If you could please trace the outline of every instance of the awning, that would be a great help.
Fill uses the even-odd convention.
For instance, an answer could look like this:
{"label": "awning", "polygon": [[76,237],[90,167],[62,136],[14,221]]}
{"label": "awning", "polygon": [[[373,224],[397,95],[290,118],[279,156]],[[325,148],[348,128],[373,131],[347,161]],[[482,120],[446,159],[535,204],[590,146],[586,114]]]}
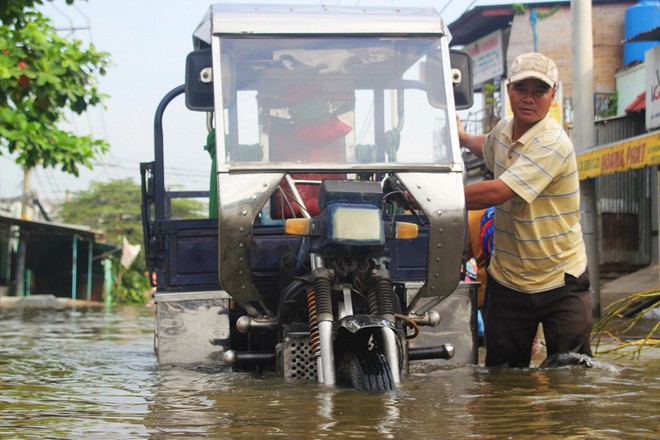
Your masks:
{"label": "awning", "polygon": [[511,22],[514,15],[512,5],[501,5],[499,6],[478,6],[464,13],[456,20],[448,26],[452,36],[449,46],[462,46],[472,43],[485,36],[500,29],[504,30],[511,27]]}
{"label": "awning", "polygon": [[643,92],[637,96],[625,109],[625,113],[627,114],[640,112],[645,109],[645,92]]}

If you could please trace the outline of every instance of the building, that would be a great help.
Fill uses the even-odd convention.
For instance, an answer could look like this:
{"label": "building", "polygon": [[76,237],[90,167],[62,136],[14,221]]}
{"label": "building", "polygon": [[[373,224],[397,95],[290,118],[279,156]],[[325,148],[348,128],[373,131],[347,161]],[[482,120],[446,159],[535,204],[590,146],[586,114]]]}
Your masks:
{"label": "building", "polygon": [[40,295],[47,295],[92,301],[102,301],[104,289],[104,257],[119,252],[122,248],[102,243],[102,236],[88,227],[41,221],[24,220],[0,213],[0,296],[9,295],[21,296]]}

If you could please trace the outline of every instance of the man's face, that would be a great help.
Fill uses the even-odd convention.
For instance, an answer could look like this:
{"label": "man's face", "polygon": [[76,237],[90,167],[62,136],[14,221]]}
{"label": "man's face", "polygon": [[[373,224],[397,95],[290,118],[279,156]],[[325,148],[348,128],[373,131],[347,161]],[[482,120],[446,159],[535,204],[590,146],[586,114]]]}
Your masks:
{"label": "man's face", "polygon": [[544,118],[548,112],[555,95],[555,88],[549,86],[541,80],[535,79],[526,79],[515,83],[511,83],[507,85],[508,92],[512,111],[517,121],[525,125],[532,125]]}

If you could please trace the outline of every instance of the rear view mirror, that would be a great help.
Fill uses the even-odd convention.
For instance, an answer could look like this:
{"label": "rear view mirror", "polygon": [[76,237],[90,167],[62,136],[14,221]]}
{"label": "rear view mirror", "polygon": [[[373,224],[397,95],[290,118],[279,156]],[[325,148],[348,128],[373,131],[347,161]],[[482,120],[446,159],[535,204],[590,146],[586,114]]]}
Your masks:
{"label": "rear view mirror", "polygon": [[472,107],[473,103],[473,95],[472,60],[469,54],[465,52],[456,50],[450,50],[451,77],[452,81],[455,105],[457,110],[463,110]]}
{"label": "rear view mirror", "polygon": [[[186,59],[185,88],[185,102],[188,109],[195,111],[204,111],[209,112],[214,111],[214,95],[212,61],[211,49],[207,48],[190,52]],[[232,102],[235,91],[234,86],[233,64],[231,57],[227,54],[223,54],[221,61],[223,70],[222,74],[223,88],[223,102],[226,109]]]}
{"label": "rear view mirror", "polygon": [[[451,81],[453,88],[455,106],[458,111],[472,107],[473,101],[472,62],[470,57],[467,53],[460,51],[450,50],[450,67]],[[446,63],[443,59],[441,50],[438,50],[427,54],[425,75],[426,81],[427,97],[430,104],[437,108],[447,108],[447,92],[441,79],[447,68]]]}

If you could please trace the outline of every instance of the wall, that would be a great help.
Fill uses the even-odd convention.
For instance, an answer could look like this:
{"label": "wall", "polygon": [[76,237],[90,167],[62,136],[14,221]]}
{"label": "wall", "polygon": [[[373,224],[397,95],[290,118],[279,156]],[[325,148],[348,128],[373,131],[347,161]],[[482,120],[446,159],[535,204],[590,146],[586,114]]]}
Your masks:
{"label": "wall", "polygon": [[[637,2],[622,2],[617,4],[592,5],[592,11],[594,70],[594,93],[612,93],[616,92],[615,74],[622,65],[623,61],[623,48],[622,44],[624,27],[625,10]],[[572,43],[573,33],[571,27],[571,19],[570,6],[563,6],[553,15],[544,19],[538,19],[536,27],[538,50],[553,59],[557,64],[559,71],[559,77],[564,86],[564,97],[572,97]],[[510,66],[515,57],[523,53],[532,52],[534,48],[529,10],[525,15],[514,15],[507,55],[507,66]],[[537,8],[537,14],[550,11],[550,8]]]}
{"label": "wall", "polygon": [[622,70],[616,74],[616,81],[618,97],[617,108],[617,116],[625,115],[625,108],[632,103],[640,93],[644,92],[645,80],[645,73],[644,64],[639,64],[624,70]]}

